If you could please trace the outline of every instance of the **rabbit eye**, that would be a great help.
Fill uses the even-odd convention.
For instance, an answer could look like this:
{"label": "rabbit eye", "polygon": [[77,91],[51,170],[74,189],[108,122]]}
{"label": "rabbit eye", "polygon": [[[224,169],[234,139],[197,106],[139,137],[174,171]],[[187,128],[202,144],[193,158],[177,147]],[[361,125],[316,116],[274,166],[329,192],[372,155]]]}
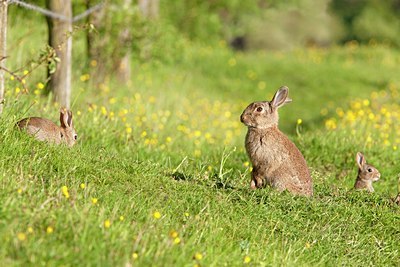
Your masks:
{"label": "rabbit eye", "polygon": [[262,112],[263,110],[263,108],[261,107],[259,107],[255,110],[258,112]]}
{"label": "rabbit eye", "polygon": [[63,138],[63,133],[60,133],[60,137]]}
{"label": "rabbit eye", "polygon": [[367,169],[368,172],[372,172],[372,169],[370,168]]}
{"label": "rabbit eye", "polygon": [[78,137],[76,133],[74,136],[74,140],[77,140]]}

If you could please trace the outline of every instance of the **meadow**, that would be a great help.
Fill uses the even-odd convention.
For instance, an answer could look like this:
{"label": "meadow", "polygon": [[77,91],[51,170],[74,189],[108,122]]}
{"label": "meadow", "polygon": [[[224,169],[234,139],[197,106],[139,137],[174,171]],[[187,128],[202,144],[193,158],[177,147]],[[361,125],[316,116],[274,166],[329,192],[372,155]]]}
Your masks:
{"label": "meadow", "polygon": [[[77,35],[74,56],[73,102],[74,122],[80,140],[74,148],[52,146],[38,141],[15,129],[14,124],[23,117],[40,115],[57,121],[59,106],[42,94],[45,82],[45,71],[40,68],[31,73],[26,69],[25,83],[30,90],[27,94],[15,76],[7,75],[6,107],[0,121],[0,266],[277,266],[362,266],[400,266],[400,208],[391,201],[397,194],[400,168],[397,164],[400,147],[399,127],[400,105],[399,50],[372,41],[368,46],[352,42],[340,47],[297,49],[285,52],[231,52],[224,40],[212,46],[187,41],[183,44],[177,60],[172,63],[160,61],[136,62],[133,68],[133,78],[131,84],[120,84],[111,77],[109,81],[98,86],[92,81],[90,73],[96,69],[93,62],[82,62],[83,42]],[[280,127],[297,145],[304,155],[311,170],[314,183],[313,198],[296,197],[267,188],[253,191],[249,189],[251,166],[244,150],[245,126],[240,123],[239,115],[250,102],[270,99],[280,85],[288,85],[293,103],[280,109]],[[46,41],[43,30],[17,27],[10,29],[8,67],[18,69],[37,56]],[[375,194],[351,190],[357,174],[356,151],[363,151],[368,161],[382,172],[382,180],[374,184]],[[18,73],[24,75],[25,68]]]}

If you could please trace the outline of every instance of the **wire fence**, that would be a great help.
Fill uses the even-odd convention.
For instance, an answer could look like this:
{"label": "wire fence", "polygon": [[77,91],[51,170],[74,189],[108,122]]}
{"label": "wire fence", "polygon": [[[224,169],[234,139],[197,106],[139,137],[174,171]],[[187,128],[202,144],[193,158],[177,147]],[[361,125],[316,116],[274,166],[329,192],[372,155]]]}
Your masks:
{"label": "wire fence", "polygon": [[58,19],[62,21],[69,22],[71,23],[76,22],[86,17],[92,13],[103,8],[104,4],[104,2],[98,4],[88,9],[84,12],[72,18],[67,17],[61,14],[56,13],[41,7],[23,1],[17,0],[9,0],[7,4],[14,4],[23,7],[27,9],[32,10],[54,19]]}

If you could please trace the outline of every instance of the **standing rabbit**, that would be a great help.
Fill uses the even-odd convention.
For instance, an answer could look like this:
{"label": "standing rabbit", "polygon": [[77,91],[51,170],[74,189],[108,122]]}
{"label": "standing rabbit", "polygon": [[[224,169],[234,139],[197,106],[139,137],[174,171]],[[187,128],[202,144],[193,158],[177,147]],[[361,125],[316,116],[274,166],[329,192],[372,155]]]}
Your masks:
{"label": "standing rabbit", "polygon": [[23,119],[16,124],[21,129],[26,129],[27,133],[34,136],[38,140],[43,141],[47,141],[51,143],[59,144],[64,143],[71,147],[75,144],[77,139],[77,135],[75,130],[73,126],[72,116],[72,112],[63,108],[60,111],[60,120],[61,126],[56,125],[55,123],[50,120],[44,118],[36,117],[32,117]]}
{"label": "standing rabbit", "polygon": [[288,96],[288,87],[282,86],[275,94],[271,101],[255,102],[250,104],[243,112],[241,116],[241,122],[247,126],[248,130],[245,141],[246,150],[253,166],[252,177],[250,187],[253,189],[262,187],[267,184],[281,191],[287,190],[294,194],[310,196],[313,194],[312,180],[305,159],[294,143],[289,140],[278,128],[278,108],[292,101]]}
{"label": "standing rabbit", "polygon": [[367,164],[365,157],[361,152],[357,152],[356,159],[356,161],[358,165],[358,174],[354,187],[356,189],[365,189],[370,192],[374,192],[374,187],[373,189],[372,183],[379,180],[381,175],[379,171],[374,167],[371,165]]}

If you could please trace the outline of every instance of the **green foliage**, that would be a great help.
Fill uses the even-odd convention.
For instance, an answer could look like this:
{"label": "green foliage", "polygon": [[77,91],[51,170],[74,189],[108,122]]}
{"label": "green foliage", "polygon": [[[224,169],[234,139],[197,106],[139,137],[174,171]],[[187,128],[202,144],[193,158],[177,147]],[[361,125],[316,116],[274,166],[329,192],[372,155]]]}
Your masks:
{"label": "green foliage", "polygon": [[366,43],[372,40],[389,43],[399,47],[400,44],[400,40],[397,33],[400,29],[399,12],[399,6],[400,2],[397,0],[386,1],[368,0],[358,0],[354,1],[340,0],[333,0],[331,3],[331,9],[336,16],[341,19],[344,25],[345,32],[343,41],[356,40]]}
{"label": "green foliage", "polygon": [[233,1],[229,0],[219,1],[211,1],[191,0],[189,1],[175,1],[165,2],[161,1],[161,17],[174,26],[191,39],[201,40],[203,42],[214,42],[219,40],[223,37],[227,38],[231,38],[239,34],[243,34],[237,28],[245,17],[245,15],[250,13],[257,14],[259,7],[257,1]]}
{"label": "green foliage", "polygon": [[358,17],[354,20],[354,31],[357,35],[357,37],[360,41],[367,42],[373,39],[374,40],[380,42],[388,42],[400,46],[400,37],[398,33],[400,30],[400,21],[398,16],[399,14],[394,13],[390,6],[386,6],[379,2],[379,4],[371,5],[367,6]]}

